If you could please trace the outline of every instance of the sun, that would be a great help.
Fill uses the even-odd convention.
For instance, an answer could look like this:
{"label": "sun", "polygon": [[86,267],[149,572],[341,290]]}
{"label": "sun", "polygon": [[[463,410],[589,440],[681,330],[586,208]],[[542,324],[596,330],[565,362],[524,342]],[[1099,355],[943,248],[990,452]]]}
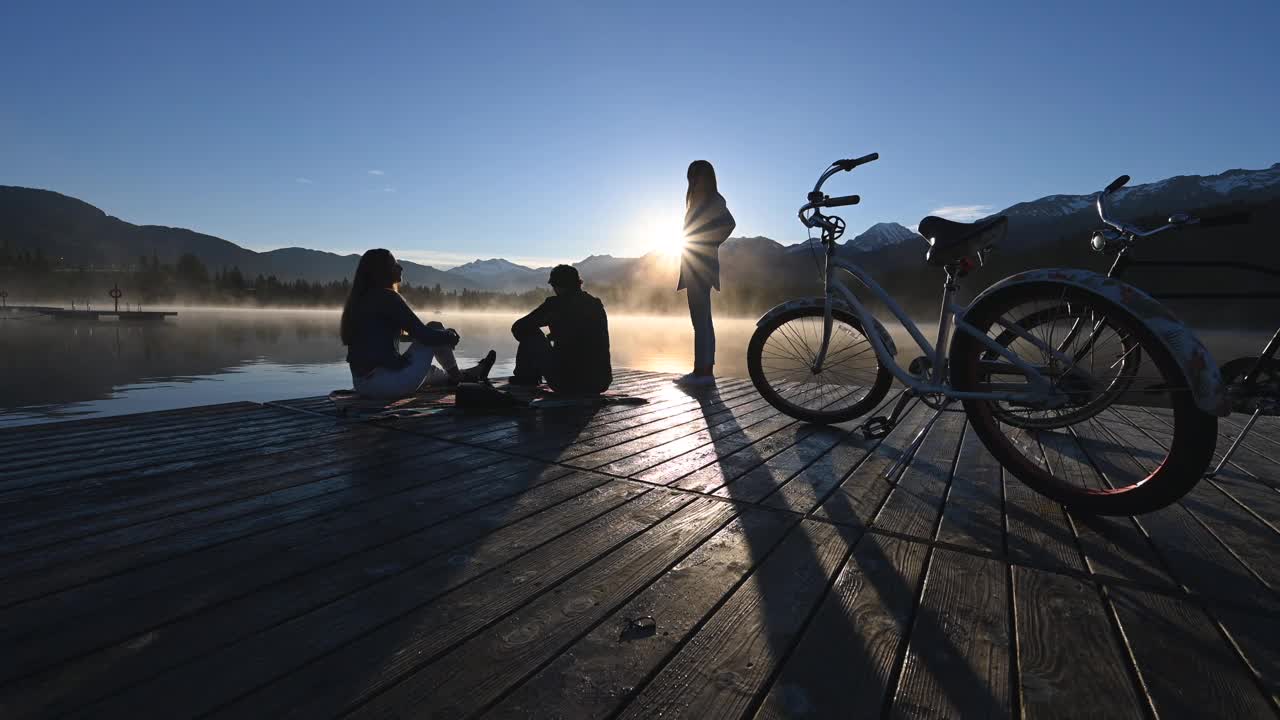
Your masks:
{"label": "sun", "polygon": [[685,241],[683,230],[683,215],[678,210],[659,213],[647,213],[636,226],[636,239],[645,252],[655,252],[667,259],[679,258],[683,250]]}

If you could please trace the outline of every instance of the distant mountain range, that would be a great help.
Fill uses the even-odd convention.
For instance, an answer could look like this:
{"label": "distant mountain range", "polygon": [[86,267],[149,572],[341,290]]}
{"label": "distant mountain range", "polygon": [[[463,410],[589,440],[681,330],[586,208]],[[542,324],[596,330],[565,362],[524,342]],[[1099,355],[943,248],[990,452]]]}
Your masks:
{"label": "distant mountain range", "polygon": [[[184,253],[194,253],[212,270],[238,266],[246,276],[273,275],[282,280],[332,281],[351,277],[359,257],[293,247],[257,253],[223,239],[180,228],[129,224],[83,201],[46,190],[0,186],[0,241],[14,251],[42,249],[46,256],[73,266],[126,267],[153,255],[168,264]],[[1134,221],[1161,217],[1175,211],[1196,212],[1214,208],[1260,209],[1266,228],[1253,228],[1253,235],[1267,234],[1271,243],[1257,245],[1254,260],[1280,264],[1280,249],[1272,249],[1280,211],[1280,165],[1260,170],[1231,170],[1214,176],[1180,176],[1120,190],[1113,204],[1116,217]],[[1091,195],[1054,195],[1014,205],[999,212],[1010,217],[1009,234],[999,251],[1010,267],[1029,255],[1089,258],[1084,240],[1099,223]],[[780,278],[816,278],[819,247],[808,242],[784,245],[766,237],[732,237],[721,249],[722,275],[736,284],[777,284]],[[402,260],[406,280],[414,285],[461,289],[517,292],[545,286],[549,267],[532,268],[498,258],[473,261],[446,271]],[[927,245],[917,233],[898,223],[877,223],[841,244],[840,254],[890,276],[917,270]],[[674,282],[674,264],[655,253],[636,259],[594,254],[575,264],[588,284],[630,284],[659,286]],[[1111,178],[1100,175],[1099,185]]]}

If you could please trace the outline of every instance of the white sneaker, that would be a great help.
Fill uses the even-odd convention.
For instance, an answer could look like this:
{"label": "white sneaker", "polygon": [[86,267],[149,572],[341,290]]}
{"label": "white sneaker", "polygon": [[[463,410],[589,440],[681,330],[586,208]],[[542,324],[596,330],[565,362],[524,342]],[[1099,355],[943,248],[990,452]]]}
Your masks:
{"label": "white sneaker", "polygon": [[703,386],[715,384],[716,380],[713,375],[700,375],[693,373],[689,373],[673,380],[674,384],[685,386]]}

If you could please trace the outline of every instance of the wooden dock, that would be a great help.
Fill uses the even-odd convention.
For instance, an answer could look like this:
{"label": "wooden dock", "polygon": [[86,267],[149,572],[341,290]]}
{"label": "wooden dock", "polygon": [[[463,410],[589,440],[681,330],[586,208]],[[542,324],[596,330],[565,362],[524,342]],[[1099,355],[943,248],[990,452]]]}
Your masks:
{"label": "wooden dock", "polygon": [[[374,423],[338,421],[323,397],[267,405],[240,403],[6,430],[0,437],[0,717],[165,718],[206,717],[955,717],[1276,718],[1280,690],[1280,422],[1262,420],[1220,478],[1202,482],[1179,505],[1134,519],[1072,516],[1003,474],[959,415],[916,406],[884,441],[866,441],[849,425],[824,429],[795,422],[768,407],[746,380],[722,380],[717,389],[686,395],[663,374],[622,371],[614,388],[649,398],[650,404],[507,414],[446,413]],[[1134,454],[1161,437],[1159,410],[1129,412]]]}

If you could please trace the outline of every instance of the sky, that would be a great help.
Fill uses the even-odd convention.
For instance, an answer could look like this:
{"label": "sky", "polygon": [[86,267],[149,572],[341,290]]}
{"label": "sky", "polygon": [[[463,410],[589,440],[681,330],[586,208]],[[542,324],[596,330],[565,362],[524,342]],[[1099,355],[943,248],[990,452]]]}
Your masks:
{"label": "sky", "polygon": [[1140,184],[1174,175],[1266,167],[1280,160],[1279,2],[868,2],[802,3],[591,2],[395,3],[369,2],[34,2],[6,0],[0,20],[0,184],[45,188],[77,197],[129,222],[187,227],[257,250],[296,246],[346,252],[386,246],[402,257],[443,267],[490,256],[538,265],[604,254],[633,256],[678,242],[688,162],[710,159],[741,234],[797,243],[807,235],[794,213],[830,161],[877,151],[882,160],[828,182],[828,193],[861,193],[863,204],[842,211],[853,235],[877,221],[914,225],[932,211],[965,220],[1050,193],[1091,193],[1124,172]]}

